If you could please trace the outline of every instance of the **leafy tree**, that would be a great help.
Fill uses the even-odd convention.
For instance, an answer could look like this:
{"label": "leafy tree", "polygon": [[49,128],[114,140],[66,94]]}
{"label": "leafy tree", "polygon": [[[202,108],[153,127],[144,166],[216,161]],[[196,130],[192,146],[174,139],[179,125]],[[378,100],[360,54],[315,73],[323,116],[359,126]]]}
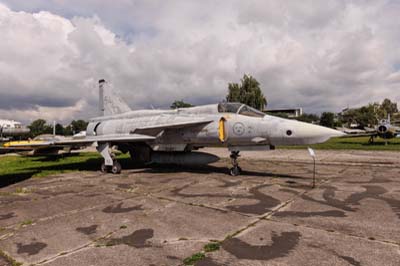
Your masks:
{"label": "leafy tree", "polygon": [[377,108],[379,108],[379,104],[375,103],[374,103],[359,108],[346,110],[344,113],[340,114],[339,119],[339,121],[345,124],[349,125],[352,123],[360,124],[359,125],[360,128],[368,127],[376,124],[377,120],[376,113]]}
{"label": "leafy tree", "polygon": [[281,112],[272,113],[270,112],[266,112],[266,114],[271,115],[277,117],[288,119],[289,119],[289,117],[287,113]]}
{"label": "leafy tree", "polygon": [[74,135],[82,131],[85,131],[87,127],[88,124],[89,123],[83,120],[73,120],[70,124],[70,129]]}
{"label": "leafy tree", "polygon": [[52,133],[52,127],[48,125],[47,126],[46,120],[40,119],[38,119],[34,121],[27,127],[30,129],[30,135],[31,137],[35,137],[42,134],[48,134]]}
{"label": "leafy tree", "polygon": [[69,125],[65,127],[64,130],[64,134],[65,136],[69,136],[73,135],[73,130],[71,125]]}
{"label": "leafy tree", "polygon": [[57,123],[55,126],[55,131],[56,135],[63,135],[65,134],[64,129],[64,128],[61,124]]}
{"label": "leafy tree", "polygon": [[245,74],[241,80],[241,84],[233,83],[229,83],[228,88],[228,94],[225,99],[229,102],[240,102],[262,111],[267,105],[267,101],[261,90],[259,82],[255,78],[250,75]]}
{"label": "leafy tree", "polygon": [[391,122],[398,126],[399,126],[400,118],[400,113],[395,113],[391,118],[392,121]]}
{"label": "leafy tree", "polygon": [[384,99],[381,104],[375,102],[359,108],[347,110],[339,115],[339,121],[348,124],[355,123],[359,124],[359,128],[370,127],[376,125],[377,121],[381,119],[386,119],[388,115],[394,116],[393,115],[399,112],[398,111],[397,103],[393,102],[389,99]]}
{"label": "leafy tree", "polygon": [[393,114],[398,112],[398,110],[397,103],[391,102],[391,100],[386,98],[383,101],[380,105],[378,110],[377,111],[379,120],[380,119],[387,118],[388,115],[393,116]]}
{"label": "leafy tree", "polygon": [[184,108],[193,107],[193,105],[189,103],[187,103],[182,100],[178,100],[174,101],[170,107],[171,109]]}
{"label": "leafy tree", "polygon": [[333,128],[335,124],[335,120],[334,122],[335,117],[334,113],[330,112],[323,112],[320,119],[320,125],[323,126]]}
{"label": "leafy tree", "polygon": [[241,95],[241,86],[237,83],[229,83],[228,86],[228,95],[226,96],[226,100],[229,102],[242,102]]}
{"label": "leafy tree", "polygon": [[296,118],[293,118],[299,121],[310,123],[315,123],[319,121],[320,119],[318,115],[314,114],[307,114],[305,113],[300,116]]}
{"label": "leafy tree", "polygon": [[[83,120],[73,120],[70,124],[64,128],[61,124],[57,123],[55,126],[56,134],[59,135],[72,135],[86,130],[88,124],[89,123]],[[31,137],[35,137],[42,134],[53,134],[53,125],[49,125],[45,120],[42,119],[38,119],[34,121],[27,127],[30,129],[30,135]]]}
{"label": "leafy tree", "polygon": [[357,121],[360,125],[362,127],[371,126],[375,124],[377,122],[375,110],[375,105],[373,104],[369,104],[366,106],[364,106],[359,109],[358,114]]}

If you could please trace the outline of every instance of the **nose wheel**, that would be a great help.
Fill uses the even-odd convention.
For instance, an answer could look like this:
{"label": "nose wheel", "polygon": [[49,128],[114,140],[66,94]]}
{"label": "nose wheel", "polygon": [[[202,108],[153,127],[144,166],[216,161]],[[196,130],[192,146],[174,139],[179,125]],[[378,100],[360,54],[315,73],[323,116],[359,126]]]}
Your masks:
{"label": "nose wheel", "polygon": [[240,158],[239,151],[232,151],[230,155],[232,165],[234,166],[228,170],[231,176],[237,176],[241,174],[242,170],[239,165],[238,161],[237,160],[239,156]]}

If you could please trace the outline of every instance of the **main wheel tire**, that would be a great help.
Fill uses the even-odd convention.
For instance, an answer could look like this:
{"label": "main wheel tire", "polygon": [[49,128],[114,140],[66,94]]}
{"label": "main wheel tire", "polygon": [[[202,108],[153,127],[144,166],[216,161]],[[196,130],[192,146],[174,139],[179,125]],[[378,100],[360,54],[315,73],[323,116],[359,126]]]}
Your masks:
{"label": "main wheel tire", "polygon": [[111,169],[111,171],[113,174],[117,174],[121,173],[122,168],[119,162],[116,161],[115,160]]}
{"label": "main wheel tire", "polygon": [[106,163],[102,163],[101,168],[100,169],[102,173],[107,173],[109,169],[109,167],[104,164]]}
{"label": "main wheel tire", "polygon": [[232,167],[234,168],[230,168],[230,175],[232,176],[236,176],[240,175],[241,170],[240,167]]}

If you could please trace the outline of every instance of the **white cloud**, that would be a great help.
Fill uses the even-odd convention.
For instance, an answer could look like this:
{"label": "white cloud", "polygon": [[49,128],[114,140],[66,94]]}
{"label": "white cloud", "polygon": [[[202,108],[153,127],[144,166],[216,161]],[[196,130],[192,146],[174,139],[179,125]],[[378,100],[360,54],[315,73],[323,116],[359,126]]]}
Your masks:
{"label": "white cloud", "polygon": [[167,107],[174,99],[182,99],[199,104],[221,100],[226,95],[227,82],[238,82],[244,73],[250,73],[259,80],[272,107],[300,106],[313,113],[326,110],[337,111],[346,106],[359,105],[389,97],[400,101],[399,84],[400,44],[400,5],[397,1],[381,0],[347,1],[343,0],[319,1],[315,0],[297,1],[177,1],[120,1],[117,5],[109,1],[55,1],[33,0],[20,2],[6,2],[13,10],[0,3],[0,32],[3,40],[0,44],[0,117],[29,120],[44,113],[49,120],[56,118],[64,120],[89,117],[96,114],[97,94],[96,85],[98,78],[105,78],[112,81],[132,107]]}
{"label": "white cloud", "polygon": [[52,107],[36,106],[32,109],[3,110],[2,113],[5,117],[19,117],[26,122],[31,122],[37,119],[45,119],[49,123],[53,121],[57,121],[62,123],[66,121],[70,121],[72,116],[74,117],[87,107],[87,103],[83,100],[79,100],[75,105],[66,107]]}

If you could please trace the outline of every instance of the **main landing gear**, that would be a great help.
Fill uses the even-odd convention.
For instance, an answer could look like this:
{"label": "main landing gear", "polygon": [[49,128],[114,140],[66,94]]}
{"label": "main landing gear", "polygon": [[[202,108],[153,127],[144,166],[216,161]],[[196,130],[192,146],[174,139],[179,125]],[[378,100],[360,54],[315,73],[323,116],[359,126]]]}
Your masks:
{"label": "main landing gear", "polygon": [[232,151],[230,155],[232,166],[233,164],[233,167],[229,169],[230,175],[235,176],[239,176],[242,171],[242,170],[239,165],[237,160],[240,155],[239,156],[239,151]]}
{"label": "main landing gear", "polygon": [[101,154],[104,159],[104,161],[101,166],[101,172],[106,173],[110,172],[114,174],[118,174],[121,173],[122,168],[120,163],[115,159],[114,154],[110,152],[110,147],[109,143],[102,143],[104,144],[99,144],[97,148],[96,148],[100,154]]}
{"label": "main landing gear", "polygon": [[112,166],[108,166],[103,162],[100,169],[102,173],[106,173],[110,172],[114,174],[118,174],[121,173],[122,168],[120,163],[118,161],[114,160]]}
{"label": "main landing gear", "polygon": [[375,136],[371,135],[368,141],[369,144],[373,144],[374,142],[374,137]]}

